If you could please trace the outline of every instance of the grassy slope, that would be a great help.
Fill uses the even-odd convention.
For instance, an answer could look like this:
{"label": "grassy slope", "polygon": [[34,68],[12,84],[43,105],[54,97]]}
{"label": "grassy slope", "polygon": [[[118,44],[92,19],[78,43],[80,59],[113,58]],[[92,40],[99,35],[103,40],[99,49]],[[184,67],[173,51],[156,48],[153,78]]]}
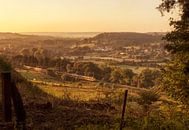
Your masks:
{"label": "grassy slope", "polygon": [[[57,96],[58,93],[62,94],[60,91],[60,89],[64,92],[64,88],[59,88],[59,89],[52,86],[45,86],[37,84],[34,85],[30,83],[25,80],[23,80],[19,82],[18,81],[17,85],[24,101],[25,106],[27,113],[27,122],[28,126],[33,128],[34,129],[69,129],[78,128],[83,125],[92,124],[101,125],[99,124],[105,125],[108,127],[115,122],[115,120],[110,113],[115,111],[116,111],[115,108],[108,104],[99,103],[95,101],[88,101],[88,102],[71,99],[68,98],[69,94],[65,92],[68,96],[61,97],[63,96]],[[52,108],[50,107],[46,107],[46,106],[47,101],[48,102],[52,103]],[[47,87],[49,91],[46,90]]]}
{"label": "grassy slope", "polygon": [[[123,97],[123,88],[118,89],[110,88],[104,88],[95,84],[97,83],[91,83],[83,82],[79,89],[78,83],[64,83],[60,86],[56,86],[52,84],[34,83],[29,82],[25,79],[18,72],[13,75],[17,82],[17,86],[22,96],[27,114],[27,127],[36,130],[42,130],[49,129],[53,130],[74,129],[84,129],[101,130],[118,129],[119,127],[121,113],[121,109]],[[150,117],[147,118],[143,109],[143,105],[137,104],[140,98],[139,96],[142,91],[143,90],[137,89],[128,88],[129,90],[127,109],[125,121],[127,128],[124,129],[141,129],[144,127],[154,128],[155,130],[160,128],[155,126],[156,125],[160,126],[167,122],[168,120],[172,120],[173,116],[177,111],[174,107],[176,103],[172,100],[168,100],[166,96],[162,95],[158,101],[153,103],[150,107]],[[150,122],[152,118],[154,121]],[[155,125],[152,123],[155,122]],[[41,79],[44,77],[40,77]],[[163,116],[163,118],[159,117]],[[49,106],[48,101],[50,104]]]}
{"label": "grassy slope", "polygon": [[[104,128],[109,129],[109,128],[116,129],[119,125],[119,121],[121,109],[121,104],[123,96],[123,88],[117,89],[108,88],[104,88],[100,86],[97,86],[97,83],[93,83],[83,82],[81,88],[78,88],[78,83],[64,83],[60,86],[55,86],[51,84],[35,83],[37,82],[31,83],[27,82],[27,80],[22,80],[18,79],[22,82],[18,82],[17,85],[22,95],[27,113],[27,124],[35,129],[44,129],[48,128],[53,129],[72,129],[88,127],[94,126],[97,127],[96,129]],[[138,91],[135,90],[129,93],[131,99],[132,96],[137,96]],[[47,102],[52,103],[53,108],[44,108]],[[39,76],[34,74],[32,78],[42,79],[44,75]],[[31,74],[21,73],[26,77]],[[47,83],[47,81],[44,82]]]}
{"label": "grassy slope", "polygon": [[[46,81],[50,81],[46,79],[42,74],[40,78],[38,74],[36,75],[34,74],[32,78],[35,78],[39,80],[42,79],[46,83],[40,82],[35,82],[32,84],[25,81],[17,84],[23,97],[28,117],[27,121],[29,125],[35,129],[81,129],[118,129],[120,120],[122,100],[123,100],[123,93],[124,89],[122,88],[117,89],[111,88],[103,88],[102,86],[98,86],[97,83],[93,83],[83,82],[79,89],[78,83],[67,83],[69,82],[64,83],[59,86],[54,85]],[[129,104],[134,104],[139,96],[137,95],[143,90],[138,90],[129,88],[129,96],[128,98]],[[53,107],[51,108],[45,108],[46,102],[51,102]],[[129,105],[130,109],[127,111],[133,111],[133,105]],[[138,109],[141,111],[142,107],[137,105]],[[25,73],[21,73],[26,77],[29,75]]]}

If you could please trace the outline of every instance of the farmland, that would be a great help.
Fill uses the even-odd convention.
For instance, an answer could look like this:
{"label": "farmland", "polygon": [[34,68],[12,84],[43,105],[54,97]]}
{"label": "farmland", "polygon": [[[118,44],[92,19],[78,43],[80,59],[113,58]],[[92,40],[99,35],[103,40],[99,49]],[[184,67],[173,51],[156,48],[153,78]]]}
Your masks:
{"label": "farmland", "polygon": [[[36,80],[31,80],[30,79],[31,83],[22,82],[17,84],[18,88],[19,88],[25,103],[25,107],[28,115],[27,120],[28,127],[32,127],[34,129],[44,129],[48,128],[55,129],[95,129],[93,130],[102,129],[119,129],[124,93],[124,90],[129,90],[125,120],[125,129],[138,129],[142,126],[143,127],[154,128],[158,130],[160,127],[156,125],[157,122],[162,124],[161,127],[165,127],[170,127],[169,122],[164,122],[166,117],[167,121],[173,113],[182,113],[180,110],[182,106],[177,105],[178,103],[170,99],[163,93],[159,93],[158,96],[154,93],[157,90],[149,89],[143,89],[123,86],[116,84],[99,84],[99,82],[90,82],[86,81],[74,82],[68,82],[52,81],[41,77],[45,76],[42,73],[38,79],[34,73],[33,76]],[[151,115],[146,119],[142,118],[146,115],[144,104],[140,102],[144,99],[151,103],[147,105],[151,108],[147,110]],[[142,95],[143,93],[147,94],[149,99],[145,99]],[[182,120],[177,120],[176,118],[175,123],[181,122],[179,123],[183,124]],[[160,118],[159,115],[164,113],[166,113],[166,115]],[[28,74],[25,73],[21,73],[23,76]],[[145,125],[144,121],[149,122]],[[152,99],[156,97],[156,101]],[[50,106],[46,105],[50,102]],[[178,107],[171,108],[176,105]],[[155,125],[151,120],[155,121]],[[43,123],[38,124],[39,121]],[[184,125],[180,127],[184,127]]]}
{"label": "farmland", "polygon": [[[128,89],[128,95],[126,109],[123,126],[125,130],[151,129],[155,130],[168,129],[188,129],[187,121],[188,117],[187,112],[187,108],[180,102],[172,99],[158,87],[161,75],[162,64],[165,64],[169,58],[169,54],[163,48],[164,43],[160,39],[161,35],[155,35],[132,33],[105,33],[89,38],[65,38],[45,36],[34,36],[15,34],[6,34],[6,38],[0,39],[1,46],[0,53],[12,67],[13,78],[20,93],[23,101],[27,117],[25,124],[28,129],[40,130],[53,129],[58,130],[67,129],[86,130],[90,129],[95,130],[117,130],[120,126],[124,92]],[[136,35],[140,39],[134,39],[135,43],[131,42]]]}
{"label": "farmland", "polygon": [[0,130],[189,130],[189,0],[161,0],[157,1],[137,0],[45,0],[22,0],[18,1],[10,0],[0,2],[0,14],[1,18],[0,23],[0,111]]}

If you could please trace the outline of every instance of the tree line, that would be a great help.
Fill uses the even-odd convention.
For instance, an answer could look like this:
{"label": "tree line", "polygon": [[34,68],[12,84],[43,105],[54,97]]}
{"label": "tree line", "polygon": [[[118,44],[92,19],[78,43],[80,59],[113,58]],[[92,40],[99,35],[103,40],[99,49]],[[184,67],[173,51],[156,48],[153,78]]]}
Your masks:
{"label": "tree line", "polygon": [[150,88],[151,87],[155,86],[156,82],[156,81],[160,75],[160,73],[158,70],[146,69],[144,70],[139,74],[134,73],[131,69],[123,69],[119,67],[112,66],[104,64],[96,64],[92,62],[82,62],[76,61],[74,62],[68,59],[57,57],[53,58],[51,57],[47,57],[47,52],[43,51],[35,50],[36,52],[32,55],[28,55],[28,53],[17,55],[11,58],[12,65],[16,67],[22,67],[25,65],[35,67],[40,67],[49,70],[49,74],[52,76],[57,74],[55,74],[56,71],[64,73],[77,74],[79,75],[92,77],[102,82],[108,82],[127,85],[138,87]]}

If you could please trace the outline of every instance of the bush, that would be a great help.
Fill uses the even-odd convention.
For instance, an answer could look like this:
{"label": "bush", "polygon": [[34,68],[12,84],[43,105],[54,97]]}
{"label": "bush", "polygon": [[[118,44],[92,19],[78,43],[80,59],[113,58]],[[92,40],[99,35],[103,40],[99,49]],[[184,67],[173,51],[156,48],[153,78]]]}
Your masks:
{"label": "bush", "polygon": [[154,102],[158,101],[158,100],[160,96],[156,93],[152,91],[146,91],[142,92],[139,94],[140,98],[138,102],[139,104],[144,105],[150,105]]}

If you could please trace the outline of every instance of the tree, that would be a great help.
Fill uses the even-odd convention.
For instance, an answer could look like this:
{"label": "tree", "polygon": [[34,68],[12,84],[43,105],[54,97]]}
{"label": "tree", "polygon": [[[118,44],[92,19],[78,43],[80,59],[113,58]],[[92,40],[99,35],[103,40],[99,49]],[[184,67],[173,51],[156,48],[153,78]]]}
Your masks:
{"label": "tree", "polygon": [[121,83],[122,75],[121,74],[121,70],[117,69],[116,69],[112,71],[111,74],[110,81],[114,83]]}
{"label": "tree", "polygon": [[140,86],[145,88],[149,88],[154,86],[156,82],[156,81],[160,75],[160,72],[158,70],[144,69],[139,76],[140,84],[141,82]]}
{"label": "tree", "polygon": [[82,65],[82,70],[84,70],[84,75],[88,76],[92,76],[97,79],[101,79],[102,77],[102,73],[101,75],[102,71],[97,64],[95,64],[91,62],[87,62]]}
{"label": "tree", "polygon": [[11,71],[12,69],[11,65],[7,62],[5,58],[1,57],[0,58],[0,71]]}
{"label": "tree", "polygon": [[128,85],[131,85],[132,80],[134,75],[135,75],[133,71],[130,69],[124,69],[122,73],[123,77],[124,78],[125,78]]}
{"label": "tree", "polygon": [[105,81],[109,81],[111,74],[112,68],[111,67],[106,65],[102,65],[101,67],[102,73],[102,80]]}
{"label": "tree", "polygon": [[140,99],[139,97],[138,103],[141,105],[143,105],[145,113],[146,112],[150,111],[149,110],[149,106],[154,102],[158,101],[158,100],[160,97],[158,94],[151,90],[147,90],[149,91],[144,91],[139,93]]}
{"label": "tree", "polygon": [[169,12],[177,7],[180,9],[180,20],[176,20],[172,19],[171,18],[170,25],[174,27],[174,31],[171,32],[167,34],[164,38],[168,43],[165,47],[170,53],[172,55],[171,60],[162,71],[163,72],[162,79],[161,78],[162,83],[161,85],[163,89],[167,91],[169,95],[184,103],[189,104],[189,1],[187,0],[162,0],[162,3],[158,8],[162,13],[166,11]]}
{"label": "tree", "polygon": [[64,58],[65,59],[58,58],[57,60],[56,58],[56,63],[55,67],[60,71],[66,72],[67,70],[67,68],[66,68],[69,63],[70,65],[70,61],[69,60]]}

